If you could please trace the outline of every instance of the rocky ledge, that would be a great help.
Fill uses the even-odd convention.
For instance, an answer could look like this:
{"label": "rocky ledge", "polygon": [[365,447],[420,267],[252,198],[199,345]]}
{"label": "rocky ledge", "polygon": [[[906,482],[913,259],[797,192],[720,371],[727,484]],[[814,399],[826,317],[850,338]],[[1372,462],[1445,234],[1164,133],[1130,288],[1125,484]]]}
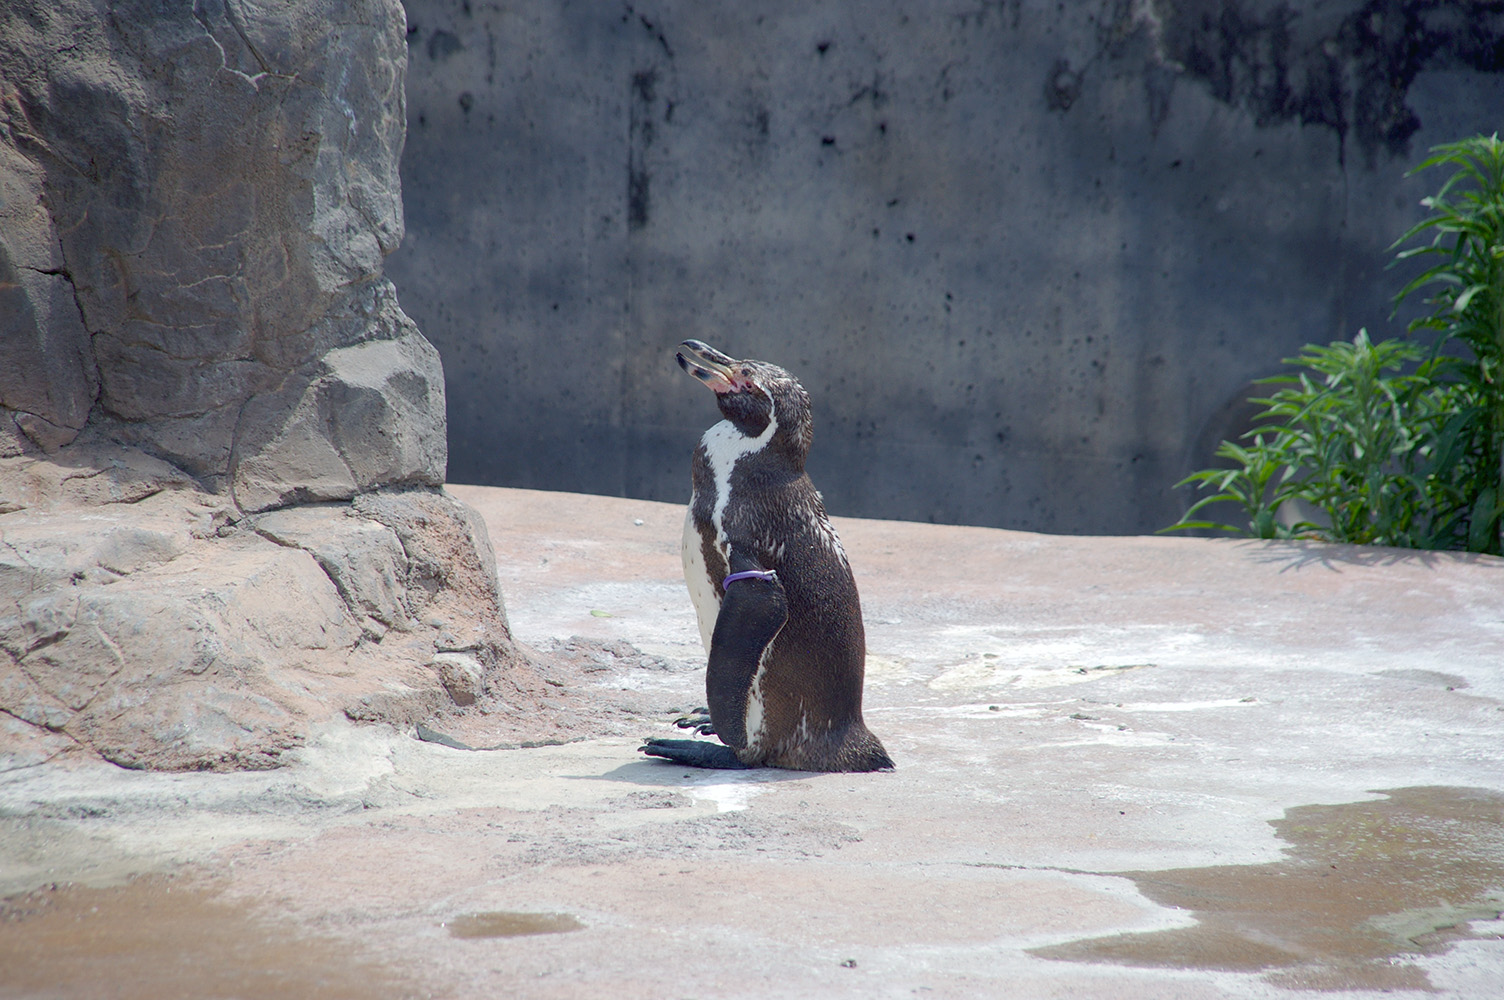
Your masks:
{"label": "rocky ledge", "polygon": [[247,515],[170,464],[131,449],[81,442],[52,455],[0,458],[0,770],[32,765],[69,752],[94,752],[121,766],[163,770],[269,768],[305,739],[310,724],[331,715],[408,725],[466,707],[493,714],[499,733],[524,723],[540,682],[511,642],[486,527],[473,511],[438,488],[393,488],[360,494],[346,502],[312,504]]}

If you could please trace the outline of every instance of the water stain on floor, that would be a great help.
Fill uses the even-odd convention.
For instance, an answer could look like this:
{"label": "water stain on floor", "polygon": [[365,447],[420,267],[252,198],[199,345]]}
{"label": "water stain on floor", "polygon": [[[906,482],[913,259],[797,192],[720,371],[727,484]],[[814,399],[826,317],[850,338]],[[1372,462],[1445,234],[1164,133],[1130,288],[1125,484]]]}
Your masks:
{"label": "water stain on floor", "polygon": [[224,900],[215,889],[155,875],[110,888],[49,887],[0,901],[0,997],[33,1000],[94,997],[116,1000],[159,1000],[164,997],[233,997],[239,1000],[361,1000],[410,997],[422,993],[383,967],[353,955],[350,946],[250,912],[244,905]]}
{"label": "water stain on floor", "polygon": [[490,911],[461,915],[444,923],[452,937],[464,939],[497,938],[560,933],[583,929],[585,925],[571,914],[501,911]]}
{"label": "water stain on floor", "polygon": [[1432,988],[1425,971],[1407,957],[1443,952],[1459,938],[1504,938],[1504,795],[1489,790],[1448,787],[1414,787],[1384,791],[1385,800],[1295,807],[1271,824],[1288,845],[1286,857],[1268,864],[1116,873],[1132,879],[1144,895],[1160,904],[1193,911],[1196,926],[1150,933],[1124,934],[1035,949],[1031,953],[1045,958],[1139,966],[1261,972],[1276,986],[1316,990]]}

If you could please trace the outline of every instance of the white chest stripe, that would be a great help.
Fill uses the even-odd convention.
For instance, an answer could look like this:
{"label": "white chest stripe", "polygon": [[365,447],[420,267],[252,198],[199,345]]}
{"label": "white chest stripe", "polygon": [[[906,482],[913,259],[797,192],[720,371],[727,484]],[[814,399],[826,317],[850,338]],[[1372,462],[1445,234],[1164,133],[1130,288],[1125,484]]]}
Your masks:
{"label": "white chest stripe", "polygon": [[770,442],[778,427],[776,412],[770,399],[769,421],[764,431],[756,437],[746,437],[728,420],[724,420],[711,427],[701,439],[714,481],[715,499],[711,522],[716,530],[717,546],[729,563],[729,540],[724,527],[723,518],[729,497],[731,475],[737,461],[746,456],[758,452]]}
{"label": "white chest stripe", "polygon": [[[724,518],[731,488],[731,476],[737,461],[766,447],[778,429],[776,412],[770,399],[769,421],[763,432],[755,437],[747,437],[727,419],[717,423],[704,434],[701,441],[711,473],[715,493],[711,521],[716,533],[716,544],[728,567],[730,563],[729,538],[725,529]],[[710,580],[699,547],[699,537],[693,526],[692,513],[696,497],[692,497],[681,546],[686,579],[696,611],[703,644],[709,653],[716,618],[719,610],[719,599]],[[776,634],[760,655],[757,669],[751,681],[744,718],[744,725],[749,747],[756,748],[762,742],[764,721],[762,686],[768,654],[776,640]]]}

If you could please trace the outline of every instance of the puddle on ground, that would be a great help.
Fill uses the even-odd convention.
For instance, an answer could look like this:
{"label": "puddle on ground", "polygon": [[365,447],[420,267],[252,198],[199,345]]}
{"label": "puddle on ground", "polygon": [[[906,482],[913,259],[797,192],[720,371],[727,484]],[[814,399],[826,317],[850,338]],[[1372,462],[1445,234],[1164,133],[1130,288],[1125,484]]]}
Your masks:
{"label": "puddle on ground", "polygon": [[1387,800],[1295,807],[1271,825],[1289,845],[1285,858],[1269,864],[1118,873],[1133,880],[1142,893],[1159,904],[1193,911],[1196,926],[1149,933],[1117,935],[1031,950],[1040,957],[1141,966],[1261,972],[1276,986],[1317,990],[1432,988],[1424,971],[1406,957],[1444,952],[1456,939],[1504,937],[1504,925],[1467,926],[1469,921],[1498,921],[1504,908],[1504,795],[1480,788],[1416,787],[1385,791]]}
{"label": "puddle on ground", "polygon": [[358,959],[346,943],[313,935],[289,922],[281,925],[236,903],[224,901],[216,890],[156,875],[111,888],[49,887],[0,901],[0,998],[110,997],[114,1000],[159,1000],[163,997],[234,997],[238,1000],[355,1000],[409,997],[420,993],[380,965]]}
{"label": "puddle on ground", "polygon": [[465,939],[496,938],[561,933],[583,929],[585,925],[572,915],[563,913],[549,913],[493,911],[461,915],[444,923],[453,937]]}

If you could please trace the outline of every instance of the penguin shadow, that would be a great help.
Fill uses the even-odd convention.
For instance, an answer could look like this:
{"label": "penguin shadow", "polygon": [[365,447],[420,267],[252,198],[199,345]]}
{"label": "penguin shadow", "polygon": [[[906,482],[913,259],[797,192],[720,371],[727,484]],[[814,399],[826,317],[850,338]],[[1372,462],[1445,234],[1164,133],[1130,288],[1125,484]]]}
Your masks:
{"label": "penguin shadow", "polygon": [[622,782],[645,787],[669,787],[692,788],[714,786],[756,786],[819,777],[823,772],[793,770],[769,767],[757,767],[744,770],[722,770],[695,768],[662,760],[641,759],[626,762],[592,779]]}

